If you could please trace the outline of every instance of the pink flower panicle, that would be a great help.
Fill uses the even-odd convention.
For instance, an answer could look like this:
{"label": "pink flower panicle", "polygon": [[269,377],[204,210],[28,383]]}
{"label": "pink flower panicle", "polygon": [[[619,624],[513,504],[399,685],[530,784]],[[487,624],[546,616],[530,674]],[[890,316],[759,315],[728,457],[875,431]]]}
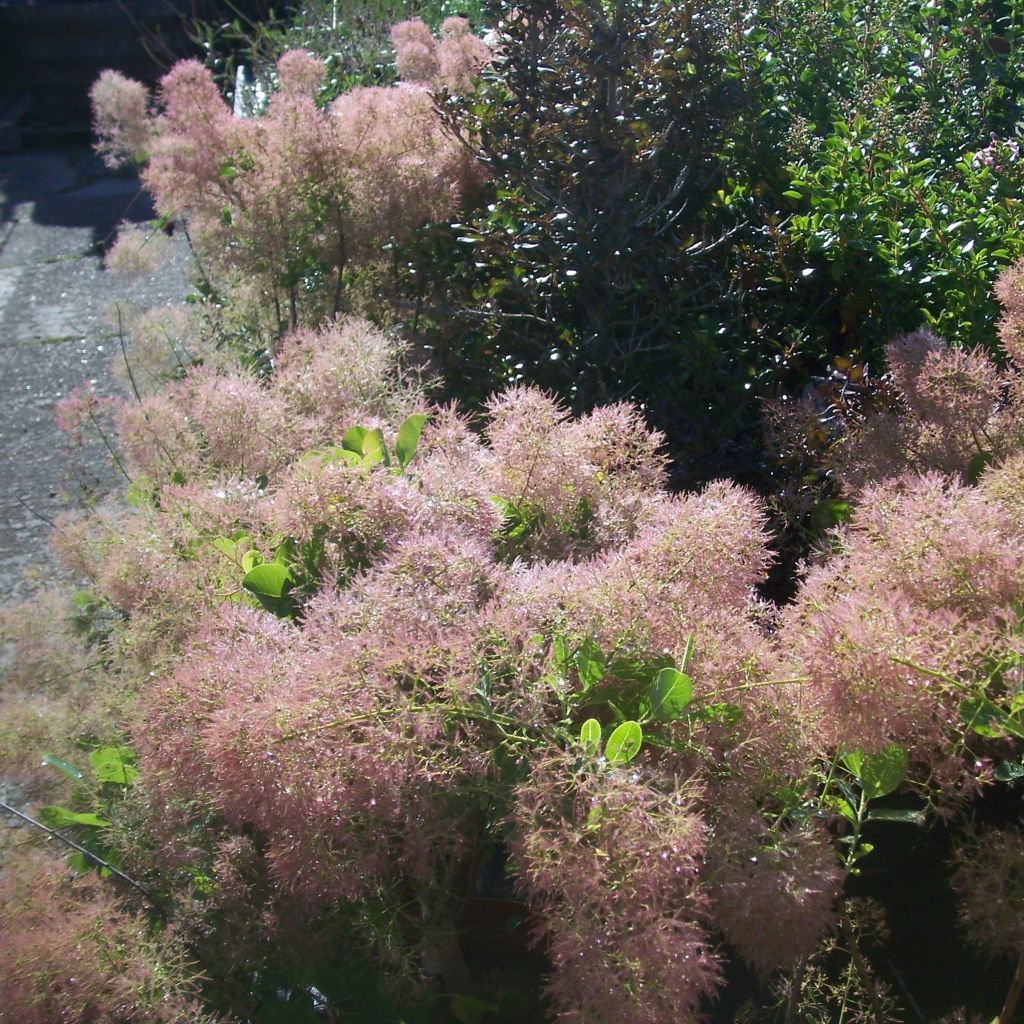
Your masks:
{"label": "pink flower panicle", "polygon": [[104,70],[90,89],[90,99],[92,107],[92,129],[97,138],[97,151],[109,167],[115,168],[127,163],[142,164],[147,157],[153,134],[153,125],[149,112],[150,93],[142,83],[129,79],[114,70]]}
{"label": "pink flower panicle", "polygon": [[392,42],[396,52],[396,64],[400,78],[406,82],[458,93],[469,92],[479,79],[480,73],[491,57],[490,51],[484,42],[472,33],[467,19],[460,17],[448,17],[442,23],[439,40],[435,40],[426,24],[417,18],[396,24],[391,31]]}

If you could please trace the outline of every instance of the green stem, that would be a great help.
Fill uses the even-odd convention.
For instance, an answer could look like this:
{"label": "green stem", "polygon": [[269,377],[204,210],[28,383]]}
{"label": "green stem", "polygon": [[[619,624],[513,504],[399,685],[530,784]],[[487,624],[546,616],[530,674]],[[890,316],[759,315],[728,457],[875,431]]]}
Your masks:
{"label": "green stem", "polygon": [[840,915],[840,925],[847,944],[850,957],[868,997],[875,1024],[885,1024],[886,1017],[881,998],[866,962],[858,946],[854,928],[845,906]]}

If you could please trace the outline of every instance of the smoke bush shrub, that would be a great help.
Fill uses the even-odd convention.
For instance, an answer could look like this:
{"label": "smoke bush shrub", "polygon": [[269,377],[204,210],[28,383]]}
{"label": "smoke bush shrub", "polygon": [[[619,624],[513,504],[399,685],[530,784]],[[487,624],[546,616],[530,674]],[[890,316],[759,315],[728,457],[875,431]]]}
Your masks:
{"label": "smoke bush shrub", "polygon": [[[263,311],[272,310],[276,333],[338,313],[345,304],[345,288],[354,267],[378,260],[382,244],[403,237],[426,221],[449,218],[479,177],[466,153],[442,131],[425,87],[362,87],[341,95],[328,108],[318,108],[315,99],[324,70],[322,61],[301,51],[288,51],[278,61],[279,86],[261,117],[235,117],[220,95],[210,72],[196,61],[179,62],[159,83],[159,112],[151,115],[136,95],[141,86],[107,74],[92,92],[100,150],[112,159],[125,154],[145,163],[143,178],[164,218],[186,218],[205,287],[229,291],[237,281],[258,281]],[[456,49],[472,36],[455,34],[440,45]]]}
{"label": "smoke bush shrub", "polygon": [[[255,949],[293,945],[295,928],[340,943],[338,920],[413,988],[440,974],[451,993],[467,990],[457,937],[479,860],[498,843],[508,849],[516,881],[553,963],[550,997],[563,1013],[598,1019],[694,1019],[720,983],[719,932],[761,967],[790,966],[830,928],[841,871],[818,864],[819,832],[779,828],[780,792],[806,784],[811,756],[793,704],[771,686],[773,657],[752,592],[768,561],[762,512],[751,494],[725,483],[683,498],[668,495],[660,439],[633,408],[615,405],[572,420],[552,398],[522,386],[494,399],[482,437],[450,408],[433,409],[414,459],[406,465],[343,460],[334,446],[353,423],[381,429],[387,450],[397,449],[395,421],[421,402],[412,380],[394,375],[396,344],[366,325],[349,319],[284,341],[276,370],[262,387],[240,374],[198,372],[120,413],[132,470],[150,475],[147,497],[129,512],[64,529],[64,552],[127,621],[119,634],[126,663],[153,674],[130,720],[144,783],[133,796],[140,824],[124,855],[151,880],[178,880],[166,894],[183,918],[206,930],[202,946],[238,972]],[[283,617],[258,608],[243,580],[255,552],[269,560],[277,550],[302,584]],[[743,915],[714,912],[725,889],[736,894],[757,890],[760,913],[784,915],[788,932],[770,954],[753,952]],[[691,711],[652,696],[656,676],[675,663],[694,681]],[[646,739],[628,764],[607,745],[630,718]],[[225,851],[254,839],[246,888],[224,866]],[[755,846],[779,851],[754,875],[733,865]],[[613,1004],[592,989],[598,971],[614,978],[624,997]],[[229,892],[259,903],[240,932],[238,906],[228,913]],[[581,747],[580,728],[592,718],[598,749]],[[793,862],[814,866],[799,880],[788,869]]]}
{"label": "smoke bush shrub", "polygon": [[[840,889],[861,856],[865,809],[897,789],[937,802],[945,814],[993,778],[993,762],[1017,758],[1023,544],[1013,504],[998,497],[1014,485],[1010,459],[989,470],[979,488],[938,476],[902,476],[858,491],[855,519],[807,576],[792,607],[773,611],[753,596],[770,563],[763,506],[748,490],[722,481],[693,494],[669,494],[660,435],[624,404],[573,418],[549,395],[523,386],[494,397],[480,434],[452,407],[432,408],[413,457],[398,461],[404,416],[429,408],[413,377],[399,373],[401,347],[389,336],[352,318],[286,338],[263,385],[242,371],[193,371],[147,401],[123,404],[129,470],[150,476],[135,507],[63,529],[64,552],[125,620],[117,633],[121,673],[146,678],[127,722],[141,772],[113,837],[126,863],[156,889],[228,986],[254,993],[253,964],[271,963],[292,978],[302,949],[315,987],[352,948],[369,949],[397,991],[469,993],[473,983],[459,940],[481,861],[500,850],[550,968],[547,995],[563,1020],[694,1021],[719,992],[730,956],[739,956],[765,977],[799,967],[835,929],[852,927]],[[937,383],[914,408],[936,417],[964,386],[992,375],[925,370],[942,345],[904,343],[907,390],[924,375]],[[260,565],[285,576],[293,589],[274,602],[245,582]],[[158,431],[158,408],[184,440]]]}
{"label": "smoke bush shrub", "polygon": [[7,864],[0,880],[0,993],[5,1015],[24,1024],[51,1024],[57,1020],[71,1024],[168,1024],[214,1021],[199,1006],[197,979],[176,936],[165,933],[157,940],[143,922],[121,908],[97,878],[72,883],[56,865],[22,859],[15,871]]}

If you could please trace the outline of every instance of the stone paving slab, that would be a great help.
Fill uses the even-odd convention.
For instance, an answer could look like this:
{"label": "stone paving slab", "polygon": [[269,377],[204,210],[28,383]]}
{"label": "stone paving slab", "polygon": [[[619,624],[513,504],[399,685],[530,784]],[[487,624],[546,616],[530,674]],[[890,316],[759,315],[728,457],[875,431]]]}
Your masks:
{"label": "stone paving slab", "polygon": [[108,311],[114,301],[126,301],[142,309],[181,300],[188,291],[185,241],[176,238],[157,275],[127,284],[103,269],[99,253],[121,219],[147,220],[153,212],[136,179],[110,173],[85,149],[0,156],[0,377],[4,395],[0,417],[0,604],[25,598],[54,568],[48,545],[49,521],[93,496],[119,489],[123,482],[99,443],[69,458],[53,418],[54,405],[78,385],[91,380],[103,394],[117,389],[110,366],[120,353],[119,340],[111,328]]}

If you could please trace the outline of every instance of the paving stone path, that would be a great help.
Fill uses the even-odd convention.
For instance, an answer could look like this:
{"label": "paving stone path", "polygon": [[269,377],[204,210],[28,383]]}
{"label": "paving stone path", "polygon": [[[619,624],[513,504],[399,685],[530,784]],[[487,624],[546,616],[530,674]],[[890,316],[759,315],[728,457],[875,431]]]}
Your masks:
{"label": "paving stone path", "polygon": [[156,275],[127,285],[104,270],[100,253],[121,220],[147,221],[154,213],[136,178],[110,173],[87,149],[66,149],[0,156],[0,490],[0,605],[23,599],[54,569],[48,548],[49,520],[80,505],[86,492],[103,493],[118,486],[116,472],[99,453],[83,463],[81,456],[68,457],[53,419],[54,404],[82,382],[93,381],[102,393],[116,389],[111,368],[120,351],[119,341],[104,315],[114,300],[126,300],[141,308],[180,301],[187,291],[184,244],[179,241]]}

